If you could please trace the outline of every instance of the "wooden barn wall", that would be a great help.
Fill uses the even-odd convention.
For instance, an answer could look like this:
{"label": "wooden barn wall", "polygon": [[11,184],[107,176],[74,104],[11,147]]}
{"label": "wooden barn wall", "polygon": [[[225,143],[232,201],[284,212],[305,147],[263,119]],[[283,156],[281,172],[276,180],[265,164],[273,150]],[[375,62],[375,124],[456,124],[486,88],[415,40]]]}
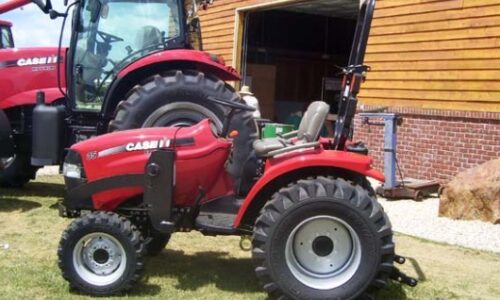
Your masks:
{"label": "wooden barn wall", "polygon": [[[416,107],[423,108],[500,112],[500,0],[378,0],[365,61],[373,68],[360,96],[361,103],[370,105]],[[256,4],[274,2],[269,0],[216,0],[214,5],[208,11],[200,13],[203,29],[205,50],[225,56],[227,64],[232,64],[234,37],[235,9]]]}

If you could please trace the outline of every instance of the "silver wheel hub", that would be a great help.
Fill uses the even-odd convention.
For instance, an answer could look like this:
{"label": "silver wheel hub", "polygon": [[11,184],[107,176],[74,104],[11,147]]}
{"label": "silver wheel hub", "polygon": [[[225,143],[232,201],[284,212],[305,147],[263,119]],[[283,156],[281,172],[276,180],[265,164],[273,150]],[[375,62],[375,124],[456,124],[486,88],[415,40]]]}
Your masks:
{"label": "silver wheel hub", "polygon": [[123,247],[119,241],[110,235],[103,233],[91,233],[81,238],[75,246],[73,253],[73,262],[75,270],[82,279],[94,285],[101,286],[110,284],[118,280],[125,273],[126,263],[126,255]]}
{"label": "silver wheel hub", "polygon": [[359,237],[349,224],[338,218],[324,215],[326,216],[318,216],[306,219],[294,228],[287,241],[285,254],[288,267],[297,280],[309,287],[324,290],[332,289],[342,285],[352,277],[360,265],[361,255],[361,249]]}
{"label": "silver wheel hub", "polygon": [[[193,102],[174,102],[163,106],[159,108],[150,115],[146,120],[142,126],[143,128],[148,127],[158,127],[158,124],[162,124],[162,119],[168,114],[174,114],[178,112],[185,111],[190,111],[195,112],[206,117],[210,119],[215,123],[216,127],[220,130],[222,129],[223,125],[215,113],[209,109]],[[194,125],[191,121],[185,120],[177,120],[167,125],[170,127],[188,127]]]}

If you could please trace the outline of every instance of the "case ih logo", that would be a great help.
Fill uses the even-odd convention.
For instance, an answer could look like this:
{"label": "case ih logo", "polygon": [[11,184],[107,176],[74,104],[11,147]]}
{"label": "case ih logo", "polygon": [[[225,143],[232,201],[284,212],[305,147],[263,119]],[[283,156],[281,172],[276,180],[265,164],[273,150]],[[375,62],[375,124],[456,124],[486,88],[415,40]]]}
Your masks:
{"label": "case ih logo", "polygon": [[127,144],[125,148],[127,152],[135,151],[148,150],[152,150],[166,148],[170,147],[171,141],[168,139],[162,139],[160,140],[142,141],[140,142]]}
{"label": "case ih logo", "polygon": [[56,64],[58,59],[56,55],[52,55],[54,56],[43,57],[23,58],[17,60],[17,65],[21,67],[24,66],[40,65],[51,64]]}

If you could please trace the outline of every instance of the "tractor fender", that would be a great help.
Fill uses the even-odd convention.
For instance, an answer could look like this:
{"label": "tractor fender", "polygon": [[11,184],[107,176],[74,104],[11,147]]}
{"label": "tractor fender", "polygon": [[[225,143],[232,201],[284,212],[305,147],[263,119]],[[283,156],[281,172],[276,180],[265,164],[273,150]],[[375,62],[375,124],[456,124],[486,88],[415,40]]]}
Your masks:
{"label": "tractor fender", "polygon": [[201,72],[215,76],[220,79],[226,81],[239,81],[241,78],[237,71],[232,68],[219,63],[212,55],[202,51],[179,49],[181,50],[170,50],[155,53],[138,60],[132,63],[120,71],[112,83],[106,95],[102,110],[102,115],[106,118],[112,118],[115,112],[115,109],[118,104],[135,85],[154,75],[170,70],[182,69],[184,65],[189,65],[189,69],[195,69]]}
{"label": "tractor fender", "polygon": [[320,168],[328,168],[344,170],[357,174],[376,179],[380,181],[385,181],[384,174],[372,168],[372,158],[363,155],[342,151],[319,150],[312,153],[302,154],[275,159],[268,160],[266,164],[264,174],[254,185],[246,197],[236,217],[233,226],[237,228],[242,225],[242,221],[252,203],[258,199],[260,193],[278,179],[284,176],[287,176],[301,170]]}
{"label": "tractor fender", "polygon": [[0,148],[0,158],[5,158],[13,156],[14,152],[14,146],[11,129],[9,120],[7,116],[4,111],[0,109],[0,145],[2,145]]}
{"label": "tractor fender", "polygon": [[240,75],[232,67],[226,66],[218,62],[216,57],[206,52],[194,50],[178,49],[180,50],[169,50],[155,53],[138,60],[132,63],[119,72],[117,76],[118,78],[122,78],[139,69],[166,62],[172,63],[173,62],[186,62],[194,64],[201,72],[212,74],[225,81],[237,81],[241,79]]}
{"label": "tractor fender", "polygon": [[55,88],[36,89],[25,91],[11,96],[1,101],[0,102],[0,109],[7,109],[15,107],[30,105],[36,105],[36,94],[40,91],[45,92],[45,98],[46,104],[50,104],[56,101],[65,98],[58,88],[54,87]]}

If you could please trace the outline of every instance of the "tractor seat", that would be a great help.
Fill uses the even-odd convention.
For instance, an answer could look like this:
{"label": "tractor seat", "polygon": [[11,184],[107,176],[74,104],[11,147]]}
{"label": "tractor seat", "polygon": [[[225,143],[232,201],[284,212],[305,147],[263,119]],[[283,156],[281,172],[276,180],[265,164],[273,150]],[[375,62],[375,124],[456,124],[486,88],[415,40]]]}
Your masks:
{"label": "tractor seat", "polygon": [[279,155],[287,152],[303,148],[316,147],[318,144],[319,135],[329,112],[330,106],[324,102],[320,101],[315,101],[310,104],[302,119],[298,130],[284,135],[280,137],[266,139],[256,140],[253,145],[255,151],[258,156],[262,157]]}

